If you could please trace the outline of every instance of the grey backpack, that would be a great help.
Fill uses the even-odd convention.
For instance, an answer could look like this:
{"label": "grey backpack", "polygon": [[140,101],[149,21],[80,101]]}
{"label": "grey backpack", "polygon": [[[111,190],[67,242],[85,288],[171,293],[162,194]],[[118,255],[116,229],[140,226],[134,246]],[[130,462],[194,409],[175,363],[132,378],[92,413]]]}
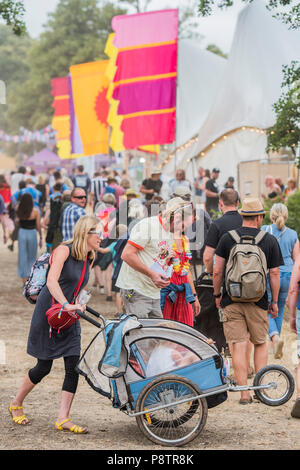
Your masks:
{"label": "grey backpack", "polygon": [[264,253],[258,245],[267,233],[261,230],[255,238],[250,235],[241,236],[234,230],[228,232],[236,243],[232,248],[226,265],[225,276],[225,284],[226,290],[232,301],[237,302],[257,302],[262,298],[266,291],[267,277],[267,261]]}

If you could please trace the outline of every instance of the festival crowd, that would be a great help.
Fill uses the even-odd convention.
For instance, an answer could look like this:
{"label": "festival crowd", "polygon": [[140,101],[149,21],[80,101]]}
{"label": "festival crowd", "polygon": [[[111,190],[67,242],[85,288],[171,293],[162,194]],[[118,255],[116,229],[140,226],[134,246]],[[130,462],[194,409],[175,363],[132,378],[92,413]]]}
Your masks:
{"label": "festival crowd", "polygon": [[[114,302],[117,318],[124,312],[139,318],[163,318],[180,322],[195,328],[201,324],[201,303],[198,298],[197,279],[204,275],[212,279],[213,290],[212,305],[218,312],[225,338],[227,354],[232,358],[234,378],[238,385],[247,385],[247,379],[267,364],[270,351],[276,360],[283,357],[284,343],[281,334],[285,305],[289,307],[291,330],[297,334],[300,345],[300,305],[298,298],[300,275],[300,259],[298,234],[286,225],[288,218],[287,199],[297,191],[295,179],[291,178],[284,184],[281,179],[269,175],[265,178],[266,194],[261,194],[261,200],[274,199],[270,214],[271,224],[263,225],[265,210],[260,199],[249,197],[241,200],[233,177],[229,177],[222,188],[218,182],[220,170],[214,167],[211,171],[200,168],[194,182],[187,179],[184,170],[179,168],[162,196],[161,169],[153,168],[151,176],[143,180],[138,190],[133,189],[129,174],[103,167],[91,177],[80,164],[71,176],[63,169],[37,175],[29,168],[22,167],[6,176],[0,174],[0,219],[3,230],[3,240],[9,250],[18,250],[18,276],[25,286],[40,249],[51,253],[51,264],[46,285],[39,294],[32,319],[28,341],[27,353],[37,358],[37,364],[26,375],[20,389],[9,407],[14,423],[26,425],[29,421],[23,412],[23,399],[50,372],[53,360],[59,357],[64,357],[66,372],[56,429],[81,433],[87,432],[86,428],[71,424],[69,413],[78,382],[75,366],[80,354],[80,332],[79,321],[63,333],[53,349],[45,316],[54,298],[71,314],[77,310],[84,310],[85,306],[72,296],[76,287],[86,285],[92,272],[92,289],[105,296],[106,302]],[[241,303],[231,294],[224,280],[233,247],[241,238],[254,238],[265,260],[265,268],[268,273],[265,289],[257,299],[250,303]],[[300,365],[296,371],[297,397],[291,413],[293,417],[300,418]],[[241,391],[240,404],[247,405],[253,401],[249,391]],[[253,351],[254,368],[250,363]]]}

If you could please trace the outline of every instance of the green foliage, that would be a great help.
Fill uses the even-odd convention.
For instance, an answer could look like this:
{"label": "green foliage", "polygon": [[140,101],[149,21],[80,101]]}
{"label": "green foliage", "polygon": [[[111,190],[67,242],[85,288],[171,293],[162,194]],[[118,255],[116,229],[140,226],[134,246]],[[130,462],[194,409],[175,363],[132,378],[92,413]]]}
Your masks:
{"label": "green foliage", "polygon": [[125,5],[127,9],[128,8],[132,7],[134,10],[134,11],[138,13],[147,11],[148,8],[152,0],[119,0],[120,4]]}
{"label": "green foliage", "polygon": [[221,217],[224,214],[219,210],[211,210],[211,220],[215,220]]}
{"label": "green foliage", "polygon": [[224,58],[225,58],[229,57],[223,52],[222,51],[219,47],[214,44],[209,44],[206,48],[207,50],[220,56]]}
{"label": "green foliage", "polygon": [[[266,131],[268,139],[267,150],[272,150],[277,151],[281,148],[287,147],[291,149],[295,156],[295,151],[300,140],[300,62],[292,62],[292,64],[283,68],[284,77],[282,85],[283,91],[279,99],[273,106],[273,108],[276,114],[276,122],[274,126]],[[298,160],[297,164],[298,168],[300,164]]]}
{"label": "green foliage", "polygon": [[300,191],[299,191],[289,197],[287,202],[287,206],[289,215],[288,217],[287,226],[293,229],[297,232],[299,238],[300,236]]}
{"label": "green foliage", "polygon": [[266,213],[265,215],[263,224],[265,225],[269,225],[272,223],[270,218],[270,214],[271,208],[275,203],[281,203],[284,201],[278,195],[276,198],[268,199],[270,198],[265,199],[264,204],[264,209]]}
{"label": "green foliage", "polygon": [[[288,209],[288,219],[286,224],[289,228],[294,229],[297,233],[300,238],[300,191],[299,191],[289,197],[286,204]],[[263,224],[268,225],[272,224],[270,217],[270,212],[273,204],[279,203],[283,203],[282,198],[278,197],[271,199],[266,199],[264,203],[264,208],[266,213]]]}
{"label": "green foliage", "polygon": [[125,10],[108,1],[103,3],[99,6],[97,0],[61,0],[54,12],[48,15],[48,20],[39,39],[33,42],[28,55],[28,62],[29,72],[27,80],[15,88],[15,98],[7,110],[8,127],[15,132],[20,126],[33,130],[42,128],[50,124],[53,116],[51,88],[51,79],[56,77],[65,76],[69,73],[69,67],[76,64],[103,59],[107,59],[104,51],[108,35],[112,32],[111,25],[112,16],[124,14]]}
{"label": "green foliage", "polygon": [[28,51],[32,45],[32,41],[26,32],[21,37],[17,36],[13,33],[12,28],[4,25],[0,25],[0,79],[4,81],[6,88],[6,105],[1,105],[0,112],[0,128],[10,133],[12,131],[18,130],[15,126],[9,127],[7,114],[10,107],[16,100],[16,96],[15,91],[17,87],[22,85],[27,79],[29,75],[28,55]]}
{"label": "green foliage", "polygon": [[[296,0],[268,0],[266,3],[266,8],[273,12],[273,16],[285,23],[289,25],[289,27],[295,29],[300,27],[300,3]],[[198,7],[198,11],[201,16],[207,16],[211,15],[214,7],[225,9],[234,6],[234,0],[199,0]],[[250,3],[254,0],[241,0],[245,3]]]}
{"label": "green foliage", "polygon": [[12,31],[17,35],[22,35],[26,30],[26,28],[23,20],[23,16],[25,11],[23,1],[9,0],[2,0],[0,3],[0,16],[4,21],[8,25],[12,27]]}

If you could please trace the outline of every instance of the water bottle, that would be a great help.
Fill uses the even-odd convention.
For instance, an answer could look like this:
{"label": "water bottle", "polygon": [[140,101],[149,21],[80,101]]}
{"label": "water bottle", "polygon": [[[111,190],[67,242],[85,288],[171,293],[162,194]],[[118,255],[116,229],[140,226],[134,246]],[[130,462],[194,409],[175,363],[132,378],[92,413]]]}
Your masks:
{"label": "water bottle", "polygon": [[224,359],[223,368],[222,374],[224,378],[230,376],[230,360],[231,359],[228,358]]}
{"label": "water bottle", "polygon": [[91,294],[90,291],[87,291],[83,289],[78,296],[78,300],[77,298],[78,303],[82,305],[86,305],[90,299],[91,298]]}
{"label": "water bottle", "polygon": [[223,310],[224,309],[220,308],[218,310],[219,320],[221,324],[223,321]]}

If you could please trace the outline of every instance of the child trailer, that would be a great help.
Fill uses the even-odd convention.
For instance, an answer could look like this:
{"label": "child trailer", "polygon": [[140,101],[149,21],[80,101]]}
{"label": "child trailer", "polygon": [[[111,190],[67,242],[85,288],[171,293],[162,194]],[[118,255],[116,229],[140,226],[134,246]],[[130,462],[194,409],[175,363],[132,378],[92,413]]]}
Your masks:
{"label": "child trailer", "polygon": [[88,307],[87,310],[101,320],[101,324],[86,314],[79,311],[77,313],[100,329],[83,354],[77,365],[78,372],[83,375],[90,386],[97,392],[111,400],[114,407],[119,409],[130,417],[134,417],[141,432],[150,440],[157,444],[165,446],[181,446],[195,439],[200,433],[205,425],[209,408],[216,406],[226,401],[227,392],[239,392],[245,390],[253,390],[258,399],[263,403],[270,406],[278,406],[287,402],[294,393],[294,382],[292,374],[285,368],[276,364],[265,367],[256,374],[252,386],[237,386],[228,377],[223,377],[223,359],[216,348],[206,337],[196,330],[182,323],[160,319],[138,319],[132,316],[123,315],[117,320],[106,320],[98,313]]}

